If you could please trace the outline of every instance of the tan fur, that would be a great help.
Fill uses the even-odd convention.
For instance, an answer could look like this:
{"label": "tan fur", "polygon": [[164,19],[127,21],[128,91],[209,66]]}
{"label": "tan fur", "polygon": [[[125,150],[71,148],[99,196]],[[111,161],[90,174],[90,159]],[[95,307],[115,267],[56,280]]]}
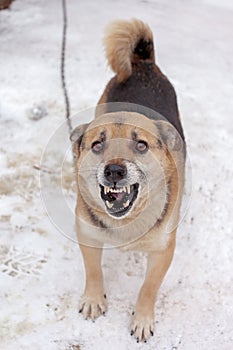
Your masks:
{"label": "tan fur", "polygon": [[[158,132],[156,127],[163,128],[165,133],[168,126],[165,122],[158,121],[157,124],[141,115],[131,112],[116,112],[99,116],[85,129],[84,140],[86,149],[77,152],[77,161],[76,165],[78,190],[78,198],[76,210],[76,226],[79,244],[84,259],[86,274],[86,284],[84,293],[80,303],[80,309],[85,318],[95,319],[107,311],[106,300],[104,296],[104,286],[101,265],[101,259],[104,244],[110,244],[124,250],[136,250],[148,252],[148,264],[146,276],[138,297],[131,323],[131,331],[138,340],[147,340],[154,330],[154,305],[159,288],[172,260],[175,247],[176,230],[179,220],[179,211],[181,202],[184,179],[184,161],[183,152],[169,151],[164,147],[160,150],[157,145]],[[117,163],[123,154],[128,158],[135,158],[126,145],[135,127],[135,125],[140,138],[145,139],[149,142],[151,151],[146,162],[148,168],[151,163],[152,169],[148,174],[149,178],[158,171],[156,162],[153,166],[153,157],[155,157],[163,170],[165,182],[170,181],[170,194],[165,215],[161,216],[161,209],[166,205],[163,199],[159,200],[159,190],[156,186],[149,191],[149,198],[144,202],[142,197],[138,198],[137,203],[131,214],[126,218],[119,220],[110,217],[98,204],[99,200],[91,181],[93,174],[92,169],[98,167],[99,162],[106,162],[111,158]],[[101,161],[98,157],[90,155],[89,147],[103,129],[107,135],[108,148],[101,157]],[[93,224],[90,215],[90,209],[94,209],[95,215],[98,219],[97,226]],[[108,228],[98,227],[98,222],[102,222]],[[77,132],[83,131],[82,125]],[[173,145],[172,140],[167,144]],[[120,121],[125,123],[119,126]],[[160,210],[158,205],[162,205]],[[138,231],[143,233],[138,235]]]}
{"label": "tan fur", "polygon": [[133,19],[130,21],[126,21],[122,20],[116,21],[110,24],[106,31],[106,35],[104,39],[105,50],[107,59],[109,64],[111,68],[118,76],[119,81],[122,81],[126,79],[131,75],[132,69],[132,62],[133,51],[137,43],[140,38],[144,38],[146,40],[153,40],[153,35],[148,25],[141,21],[137,19]]}
{"label": "tan fur", "polygon": [[[95,119],[91,123],[82,125],[76,128],[71,136],[76,156],[76,169],[78,196],[76,210],[76,225],[77,235],[84,262],[86,274],[86,283],[84,293],[80,303],[80,310],[85,318],[95,319],[106,312],[107,308],[101,264],[102,253],[104,244],[110,244],[123,250],[137,250],[147,252],[148,256],[146,276],[138,296],[131,322],[130,329],[138,341],[146,341],[154,333],[154,306],[159,288],[172,261],[176,240],[176,231],[179,221],[179,213],[181,204],[184,182],[185,146],[182,139],[169,122],[162,120],[154,120],[140,113],[123,111],[113,112],[107,110],[107,105],[97,107]],[[101,197],[99,175],[103,166],[110,164],[121,164],[124,161],[129,168],[135,166],[140,167],[140,175],[144,173],[146,181],[138,177],[136,182],[140,181],[140,191],[130,211],[122,218],[118,219],[110,215]],[[111,67],[117,73],[116,84],[123,85],[119,82],[131,77],[133,60],[139,60],[134,52],[135,46],[142,37],[145,42],[152,39],[152,34],[149,27],[141,21],[135,19],[130,21],[116,21],[108,28],[105,40],[107,58]],[[136,153],[132,145],[136,141],[132,138],[135,132],[139,140],[145,140],[149,146],[149,151],[142,157]],[[92,150],[93,141],[100,140],[103,134],[105,146],[102,153],[97,155]],[[103,94],[100,102],[109,102],[109,84]],[[149,48],[154,55],[153,45]]]}

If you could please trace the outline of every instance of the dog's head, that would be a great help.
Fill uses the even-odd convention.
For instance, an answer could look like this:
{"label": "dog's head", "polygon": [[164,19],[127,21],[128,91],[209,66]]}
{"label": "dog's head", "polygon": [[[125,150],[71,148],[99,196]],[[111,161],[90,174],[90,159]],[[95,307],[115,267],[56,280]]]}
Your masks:
{"label": "dog's head", "polygon": [[135,218],[156,196],[162,211],[167,199],[169,177],[172,171],[171,150],[177,146],[177,137],[173,129],[168,123],[160,121],[156,122],[138,113],[128,112],[117,112],[102,115],[89,124],[85,124],[78,127],[73,131],[71,138],[76,156],[77,181],[80,194],[89,207],[114,219]]}

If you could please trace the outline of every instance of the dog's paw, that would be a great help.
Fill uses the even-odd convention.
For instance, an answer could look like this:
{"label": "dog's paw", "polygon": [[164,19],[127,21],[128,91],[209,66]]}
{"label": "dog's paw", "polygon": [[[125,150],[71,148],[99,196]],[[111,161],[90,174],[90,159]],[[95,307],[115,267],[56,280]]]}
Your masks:
{"label": "dog's paw", "polygon": [[85,319],[90,319],[93,321],[100,316],[105,314],[107,310],[106,295],[98,295],[94,296],[84,295],[81,299],[79,307],[79,313],[82,313]]}
{"label": "dog's paw", "polygon": [[131,329],[131,333],[130,334],[135,337],[138,343],[141,342],[147,342],[147,341],[150,337],[154,335],[154,318],[153,314],[148,314],[146,315],[142,313],[138,312],[133,312],[133,315],[130,328]]}

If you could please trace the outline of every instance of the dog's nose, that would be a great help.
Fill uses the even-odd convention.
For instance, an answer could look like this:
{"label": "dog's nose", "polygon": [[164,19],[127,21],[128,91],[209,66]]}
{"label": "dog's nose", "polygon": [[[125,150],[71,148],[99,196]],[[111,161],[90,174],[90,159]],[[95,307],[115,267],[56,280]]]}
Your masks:
{"label": "dog's nose", "polygon": [[112,183],[116,183],[121,180],[125,178],[127,174],[127,170],[125,166],[124,165],[110,164],[106,166],[104,172],[105,177],[108,181]]}

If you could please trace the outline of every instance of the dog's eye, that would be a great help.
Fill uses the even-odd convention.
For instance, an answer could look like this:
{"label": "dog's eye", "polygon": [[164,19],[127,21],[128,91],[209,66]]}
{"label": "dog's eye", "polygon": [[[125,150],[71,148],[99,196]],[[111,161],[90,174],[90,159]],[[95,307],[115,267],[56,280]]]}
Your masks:
{"label": "dog's eye", "polygon": [[94,153],[98,153],[102,152],[104,147],[103,148],[103,143],[99,141],[95,141],[92,145],[92,150]]}
{"label": "dog's eye", "polygon": [[148,149],[148,145],[146,141],[141,140],[137,142],[135,146],[136,151],[137,151],[141,153],[145,153]]}

